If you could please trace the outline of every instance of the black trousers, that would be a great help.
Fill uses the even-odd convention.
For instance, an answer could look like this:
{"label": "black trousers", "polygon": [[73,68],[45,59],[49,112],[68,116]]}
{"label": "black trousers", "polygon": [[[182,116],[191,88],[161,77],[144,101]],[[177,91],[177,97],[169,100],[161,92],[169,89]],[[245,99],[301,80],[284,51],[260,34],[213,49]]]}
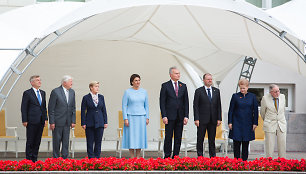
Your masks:
{"label": "black trousers", "polygon": [[[242,158],[244,162],[245,161],[248,159],[248,151],[249,141],[237,141],[233,140],[234,144],[234,158]],[[241,143],[242,145],[242,155],[241,152]]]}
{"label": "black trousers", "polygon": [[41,141],[41,139],[44,127],[44,124],[40,123],[38,124],[34,124],[28,123],[26,129],[26,139],[27,137],[26,144],[26,159],[31,160],[34,162],[38,161],[37,160],[39,148]]}
{"label": "black trousers", "polygon": [[174,158],[174,156],[179,156],[180,149],[182,136],[183,126],[183,120],[179,120],[178,118],[175,120],[168,120],[168,124],[165,125],[165,131],[164,150],[164,158],[167,158],[171,156],[172,146],[172,139],[174,133],[174,143],[173,154],[172,158]]}
{"label": "black trousers", "polygon": [[211,157],[215,157],[216,155],[215,149],[215,145],[216,127],[218,125],[208,122],[210,123],[205,124],[201,124],[201,122],[198,128],[197,126],[197,146],[196,144],[197,151],[197,155],[199,156],[203,156],[203,144],[205,136],[206,131],[206,129],[208,134],[209,152],[209,156]]}
{"label": "black trousers", "polygon": [[85,132],[86,133],[87,149],[88,158],[100,158],[101,150],[102,139],[104,128],[104,127],[95,128],[93,127],[86,127]]}

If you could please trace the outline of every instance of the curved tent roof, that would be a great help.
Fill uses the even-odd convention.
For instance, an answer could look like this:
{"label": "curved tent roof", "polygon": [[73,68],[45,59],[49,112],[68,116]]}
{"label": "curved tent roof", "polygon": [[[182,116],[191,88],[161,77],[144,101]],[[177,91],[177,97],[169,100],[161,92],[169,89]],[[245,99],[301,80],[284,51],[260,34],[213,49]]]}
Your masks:
{"label": "curved tent roof", "polygon": [[290,29],[295,32],[297,36],[305,41],[306,41],[306,25],[305,21],[306,11],[306,1],[304,0],[293,0],[280,6],[267,10],[268,14],[279,20],[283,23],[288,26],[290,26]]}
{"label": "curved tent roof", "polygon": [[[281,66],[306,76],[305,64],[303,60],[304,54],[300,51],[303,47],[302,41],[297,38],[295,33],[283,24],[260,9],[243,1],[221,0],[217,1],[213,0],[125,0],[97,0],[86,3],[59,2],[55,3],[45,3],[33,5],[8,12],[0,16],[0,50],[1,64],[0,77],[2,77],[0,94],[4,98],[8,96],[9,92],[5,94],[1,90],[8,80],[14,73],[20,76],[42,51],[52,45],[74,42],[80,40],[89,40],[135,42],[159,48],[175,56],[188,70],[196,85],[201,83],[198,77],[193,76],[207,72],[212,73],[217,80],[221,80],[233,66],[245,56],[249,56]],[[25,65],[21,66],[29,56],[32,56]],[[16,81],[10,85],[14,86],[19,77],[16,77]]]}

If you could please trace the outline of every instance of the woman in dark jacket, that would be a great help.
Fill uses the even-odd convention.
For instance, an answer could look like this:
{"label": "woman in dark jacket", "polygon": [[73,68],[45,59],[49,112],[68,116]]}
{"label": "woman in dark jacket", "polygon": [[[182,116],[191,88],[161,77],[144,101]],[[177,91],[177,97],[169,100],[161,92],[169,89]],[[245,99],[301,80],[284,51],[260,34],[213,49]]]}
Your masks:
{"label": "woman in dark jacket", "polygon": [[100,158],[101,151],[101,147],[102,139],[104,128],[107,128],[107,116],[105,104],[104,97],[103,95],[98,94],[99,90],[99,82],[95,81],[94,81],[89,84],[90,92],[90,93],[84,96],[82,100],[81,109],[81,124],[86,133],[87,149],[88,158]]}
{"label": "woman in dark jacket", "polygon": [[[245,162],[248,158],[248,151],[249,141],[255,140],[255,130],[258,124],[258,105],[255,94],[247,92],[249,84],[248,80],[244,79],[240,79],[238,83],[240,90],[240,92],[233,94],[231,100],[228,115],[228,124],[230,131],[229,138],[233,139],[234,143],[234,158],[242,158]],[[242,143],[242,155],[240,155],[240,149]]]}

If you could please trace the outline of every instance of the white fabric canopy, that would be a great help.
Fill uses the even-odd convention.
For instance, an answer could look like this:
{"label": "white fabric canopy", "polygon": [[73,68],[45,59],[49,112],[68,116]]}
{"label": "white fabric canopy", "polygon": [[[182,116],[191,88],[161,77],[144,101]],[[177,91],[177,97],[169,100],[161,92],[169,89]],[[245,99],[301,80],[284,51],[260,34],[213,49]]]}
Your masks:
{"label": "white fabric canopy", "polygon": [[268,13],[275,18],[279,20],[287,26],[290,26],[290,29],[295,32],[297,36],[305,41],[306,41],[306,25],[305,21],[306,11],[306,1],[304,0],[293,0],[280,6],[267,10]]}
{"label": "white fabric canopy", "polygon": [[[6,72],[11,71],[10,67],[17,57],[36,38],[43,39],[57,30],[60,36],[52,45],[75,42],[84,40],[134,42],[159,48],[173,55],[184,65],[197,85],[202,82],[193,75],[209,72],[213,74],[216,80],[222,80],[230,69],[245,56],[249,56],[281,66],[306,76],[306,67],[297,49],[302,49],[303,45],[295,32],[262,10],[243,1],[219,0],[100,0],[84,3],[60,2],[54,3],[45,3],[33,5],[8,12],[0,16],[0,50],[1,64],[0,77],[4,76]],[[76,25],[61,36],[62,28],[69,28],[72,24]],[[287,33],[284,39],[278,36],[283,30]],[[40,41],[36,45],[39,47]],[[1,86],[4,78],[2,77]]]}

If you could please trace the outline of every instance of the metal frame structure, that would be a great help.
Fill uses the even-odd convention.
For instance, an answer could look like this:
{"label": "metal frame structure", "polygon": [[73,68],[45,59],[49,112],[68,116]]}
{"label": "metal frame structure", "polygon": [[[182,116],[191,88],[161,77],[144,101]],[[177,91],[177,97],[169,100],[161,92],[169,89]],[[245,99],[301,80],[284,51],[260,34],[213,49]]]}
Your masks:
{"label": "metal frame structure", "polygon": [[[15,60],[10,67],[10,68],[5,74],[2,78],[0,82],[0,110],[2,109],[10,93],[22,75],[37,57],[56,40],[62,35],[80,23],[89,18],[85,18],[52,33],[42,38],[36,38],[24,49],[13,49],[16,50],[22,50],[22,51]],[[4,91],[5,87],[9,84],[12,86],[6,90],[8,91]],[[12,49],[1,49],[4,50],[14,50]]]}
{"label": "metal frame structure", "polygon": [[[295,52],[304,62],[305,64],[306,62],[306,53],[304,54],[291,40],[287,37],[286,36],[287,32],[285,31],[280,31],[276,29],[276,28],[265,22],[260,20],[260,19],[255,18],[251,18],[247,16],[234,12],[232,12],[243,17],[253,22],[254,22],[262,27],[273,34],[274,35],[279,38]],[[303,40],[302,42],[304,42]]]}
{"label": "metal frame structure", "polygon": [[[256,58],[248,57],[246,56],[244,60],[240,74],[238,82],[241,78],[244,78],[248,80],[250,82],[252,76],[253,70],[254,70],[257,59]],[[236,92],[238,92],[238,88],[239,86],[237,82]]]}
{"label": "metal frame structure", "polygon": [[[94,14],[93,16],[87,17],[54,32],[42,38],[35,38],[26,48],[22,49],[0,49],[0,50],[20,50],[22,51],[18,56],[14,62],[2,78],[0,82],[0,110],[1,110],[10,94],[10,93],[22,75],[36,58],[47,48],[56,40],[62,35],[74,27],[92,17],[95,16]],[[284,42],[306,63],[306,57],[298,47],[291,41],[286,37],[286,31],[279,31],[275,28],[265,22],[255,18],[251,18],[247,16],[234,12],[230,11],[259,25],[272,33]],[[10,88],[4,88],[8,86]],[[6,89],[6,91],[3,90]]]}

